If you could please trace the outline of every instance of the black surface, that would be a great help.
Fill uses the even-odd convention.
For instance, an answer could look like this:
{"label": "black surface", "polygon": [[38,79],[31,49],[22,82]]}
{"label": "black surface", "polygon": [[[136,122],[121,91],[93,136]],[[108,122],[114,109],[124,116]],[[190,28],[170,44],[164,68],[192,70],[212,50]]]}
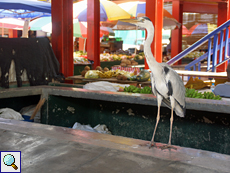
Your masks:
{"label": "black surface", "polygon": [[21,76],[24,70],[26,70],[29,81],[31,86],[40,85],[46,85],[51,82],[53,78],[58,78],[59,67],[59,63],[54,54],[49,42],[48,38],[0,38],[0,59],[1,75],[0,82],[1,80],[0,86],[5,88],[9,88],[9,70],[12,60],[14,60],[15,64],[16,77],[17,81],[17,85],[18,87],[22,86],[22,81]]}

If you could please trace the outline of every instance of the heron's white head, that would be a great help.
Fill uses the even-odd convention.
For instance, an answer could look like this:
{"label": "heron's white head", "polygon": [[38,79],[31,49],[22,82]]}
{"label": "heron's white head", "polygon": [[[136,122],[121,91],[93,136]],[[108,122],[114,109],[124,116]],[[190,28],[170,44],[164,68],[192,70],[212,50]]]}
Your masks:
{"label": "heron's white head", "polygon": [[149,30],[154,30],[154,28],[152,22],[148,17],[144,16],[145,17],[139,17],[131,19],[120,19],[120,21],[130,23],[146,29]]}

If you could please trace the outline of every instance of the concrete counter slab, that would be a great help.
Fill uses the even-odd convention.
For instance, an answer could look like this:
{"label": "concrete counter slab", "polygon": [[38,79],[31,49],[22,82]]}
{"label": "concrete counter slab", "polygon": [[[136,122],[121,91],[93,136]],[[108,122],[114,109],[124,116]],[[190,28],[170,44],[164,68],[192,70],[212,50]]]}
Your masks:
{"label": "concrete counter slab", "polygon": [[[167,172],[175,173],[182,172],[193,172],[212,173],[216,172],[221,173],[230,171],[230,156],[213,152],[175,146],[177,150],[162,150],[158,148],[150,148],[138,145],[149,142],[135,139],[96,133],[66,128],[19,121],[2,119],[0,117],[0,135],[1,139],[0,148],[1,151],[22,151],[22,172],[28,173],[35,172],[85,172],[154,172],[158,173]],[[163,144],[157,143],[158,147]]]}

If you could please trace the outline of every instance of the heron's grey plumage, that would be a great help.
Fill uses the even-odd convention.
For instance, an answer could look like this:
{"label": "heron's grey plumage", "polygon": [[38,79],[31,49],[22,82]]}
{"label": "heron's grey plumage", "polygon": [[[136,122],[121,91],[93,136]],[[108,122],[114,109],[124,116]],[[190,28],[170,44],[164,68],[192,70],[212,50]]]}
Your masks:
{"label": "heron's grey plumage", "polygon": [[172,69],[168,64],[164,63],[158,63],[155,59],[151,51],[151,47],[150,46],[153,40],[154,34],[154,28],[152,23],[150,19],[146,17],[140,17],[140,18],[130,21],[127,20],[127,22],[135,24],[138,26],[143,27],[147,30],[147,37],[144,46],[144,51],[147,62],[148,65],[151,71],[151,81],[152,91],[155,96],[156,94],[158,105],[158,109],[157,120],[151,142],[151,144],[154,144],[154,138],[156,130],[160,117],[160,108],[162,101],[167,107],[171,108],[170,131],[169,141],[168,146],[171,146],[171,137],[172,129],[173,115],[173,111],[176,111],[175,112],[178,116],[183,117],[185,116],[185,88],[182,80],[175,70]]}

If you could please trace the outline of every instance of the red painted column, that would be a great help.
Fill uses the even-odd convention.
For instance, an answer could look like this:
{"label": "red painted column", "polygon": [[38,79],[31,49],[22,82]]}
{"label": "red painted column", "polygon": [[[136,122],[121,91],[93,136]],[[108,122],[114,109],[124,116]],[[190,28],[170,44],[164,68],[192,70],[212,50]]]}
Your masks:
{"label": "red painted column", "polygon": [[[218,3],[218,17],[217,26],[219,26],[226,22],[228,18],[228,8],[229,8],[227,3]],[[227,62],[226,62],[222,64],[216,68],[216,71],[219,72],[225,72],[227,68]]]}
{"label": "red painted column", "polygon": [[87,8],[87,44],[87,58],[94,61],[93,69],[94,69],[98,66],[100,66],[100,1],[98,0],[87,0],[88,7]]}
{"label": "red painted column", "polygon": [[[154,27],[154,37],[153,42],[151,45],[152,52],[157,62],[161,63],[162,61],[162,36],[163,18],[163,0],[146,0],[146,16],[150,18],[150,19],[153,23]],[[149,68],[147,63],[145,60],[145,69],[147,69]]]}
{"label": "red painted column", "polygon": [[17,38],[17,30],[12,29],[8,29],[9,37],[10,38]]}
{"label": "red painted column", "polygon": [[56,56],[60,64],[60,72],[64,74],[65,77],[74,75],[73,74],[73,67],[74,69],[73,62],[73,0],[55,0],[51,1],[52,8],[51,13],[52,11],[52,46],[54,53]]}
{"label": "red painted column", "polygon": [[[177,28],[171,31],[171,58],[172,58],[178,54],[182,51],[182,26],[179,28]],[[172,1],[172,15],[176,20],[182,24],[183,24],[183,5],[182,3],[181,5],[179,0],[176,0]],[[174,64],[174,65],[179,64],[181,64],[181,60]]]}

